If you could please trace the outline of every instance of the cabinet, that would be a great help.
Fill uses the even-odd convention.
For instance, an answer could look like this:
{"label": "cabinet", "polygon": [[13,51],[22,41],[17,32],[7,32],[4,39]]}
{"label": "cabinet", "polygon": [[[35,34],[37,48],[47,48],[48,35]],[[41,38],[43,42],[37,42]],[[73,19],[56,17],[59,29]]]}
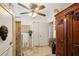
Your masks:
{"label": "cabinet", "polygon": [[78,52],[79,48],[79,4],[77,3],[74,4],[62,11],[55,15],[56,17],[56,55],[61,56],[79,56],[79,50]]}

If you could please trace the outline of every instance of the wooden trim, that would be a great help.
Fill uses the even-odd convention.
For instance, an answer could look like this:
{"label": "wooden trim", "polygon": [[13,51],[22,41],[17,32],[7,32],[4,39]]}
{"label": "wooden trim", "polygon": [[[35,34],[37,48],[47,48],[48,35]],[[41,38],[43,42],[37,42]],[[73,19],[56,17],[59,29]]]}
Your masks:
{"label": "wooden trim", "polygon": [[76,10],[79,9],[78,5],[79,7],[79,3],[75,3],[73,4],[67,8],[55,15],[55,17],[62,17],[63,15],[67,15],[66,14]]}
{"label": "wooden trim", "polygon": [[[22,45],[21,32],[21,21],[16,21],[16,56],[21,56],[22,54]],[[19,49],[18,50],[18,48],[19,48]]]}

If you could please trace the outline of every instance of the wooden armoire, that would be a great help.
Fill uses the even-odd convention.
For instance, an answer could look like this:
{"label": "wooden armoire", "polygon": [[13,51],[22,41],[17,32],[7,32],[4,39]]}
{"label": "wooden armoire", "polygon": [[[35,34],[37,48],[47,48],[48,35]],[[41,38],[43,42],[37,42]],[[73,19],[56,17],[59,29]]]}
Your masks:
{"label": "wooden armoire", "polygon": [[67,8],[55,15],[56,19],[56,55],[59,56],[79,56],[79,3],[76,3]]}

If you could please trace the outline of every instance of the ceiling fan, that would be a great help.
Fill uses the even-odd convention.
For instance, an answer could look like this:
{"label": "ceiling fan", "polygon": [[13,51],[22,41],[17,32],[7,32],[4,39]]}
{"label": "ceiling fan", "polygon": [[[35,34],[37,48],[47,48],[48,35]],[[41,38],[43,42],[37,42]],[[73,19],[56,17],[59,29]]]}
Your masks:
{"label": "ceiling fan", "polygon": [[42,4],[38,4],[32,3],[28,6],[30,7],[28,7],[20,3],[17,4],[27,9],[28,11],[20,13],[21,14],[29,14],[29,16],[35,17],[37,15],[46,16],[46,14],[44,14],[40,12],[38,12],[46,7]]}

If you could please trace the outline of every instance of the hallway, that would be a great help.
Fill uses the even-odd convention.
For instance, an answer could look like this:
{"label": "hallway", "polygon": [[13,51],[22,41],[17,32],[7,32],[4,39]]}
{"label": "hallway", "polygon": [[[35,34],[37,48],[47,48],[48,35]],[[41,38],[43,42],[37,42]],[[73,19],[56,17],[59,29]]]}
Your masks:
{"label": "hallway", "polygon": [[60,56],[75,55],[79,55],[79,51],[78,53],[79,47],[79,36],[78,38],[79,30],[79,20],[78,22],[79,16],[79,6],[78,8],[79,4],[77,3],[72,4],[74,3],[0,3],[0,20],[1,18],[0,23],[0,55],[3,56]]}

